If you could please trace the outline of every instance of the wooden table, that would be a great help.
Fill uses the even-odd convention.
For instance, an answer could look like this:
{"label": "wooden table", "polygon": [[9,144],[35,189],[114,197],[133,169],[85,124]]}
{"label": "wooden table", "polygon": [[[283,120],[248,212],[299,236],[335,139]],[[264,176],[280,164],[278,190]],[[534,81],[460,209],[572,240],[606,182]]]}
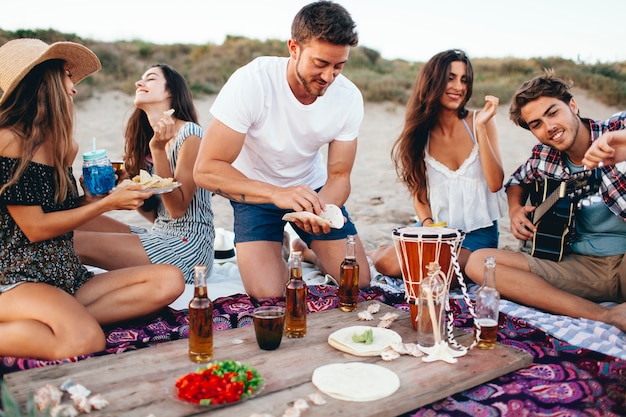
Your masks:
{"label": "wooden table", "polygon": [[[384,362],[378,357],[359,358],[336,350],[327,344],[328,335],[334,331],[351,325],[376,324],[385,312],[392,311],[401,315],[390,327],[402,336],[404,342],[416,342],[416,333],[411,327],[409,314],[381,303],[381,309],[373,322],[358,321],[356,312],[348,313],[336,309],[309,315],[307,335],[301,339],[284,339],[277,351],[264,351],[258,348],[252,326],[214,333],[214,351],[216,360],[233,359],[249,363],[257,369],[267,382],[259,396],[239,404],[212,410],[180,402],[171,396],[171,388],[177,377],[195,369],[187,357],[188,339],[169,342],[131,352],[95,357],[78,362],[28,370],[4,375],[5,382],[21,404],[25,404],[28,394],[49,383],[58,386],[69,378],[91,390],[93,394],[99,393],[111,403],[100,412],[91,412],[91,416],[123,416],[146,417],[151,414],[157,417],[194,416],[198,415],[247,417],[253,413],[267,413],[279,417],[297,398],[304,398],[317,391],[311,380],[314,369],[322,365],[339,362],[360,361],[379,364],[397,373],[401,383],[400,389],[387,398],[373,402],[359,403],[336,400],[327,396],[328,404],[321,406],[311,406],[304,416],[395,416],[415,409],[490,380],[496,377],[527,366],[532,363],[532,357],[527,353],[499,344],[492,350],[472,350],[455,364],[441,362],[425,363],[419,358],[404,356],[392,362]],[[464,334],[456,340],[467,345],[471,340],[471,334]],[[359,305],[358,311],[362,311],[370,302]]]}

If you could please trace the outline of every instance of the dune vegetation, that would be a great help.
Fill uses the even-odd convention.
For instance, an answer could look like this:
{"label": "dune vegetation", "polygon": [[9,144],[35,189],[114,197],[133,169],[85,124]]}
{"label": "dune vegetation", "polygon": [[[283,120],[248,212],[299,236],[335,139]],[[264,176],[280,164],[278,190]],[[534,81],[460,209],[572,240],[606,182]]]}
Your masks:
{"label": "dune vegetation", "polygon": [[[88,98],[97,91],[118,90],[130,94],[134,92],[134,82],[147,66],[157,63],[166,63],[174,67],[186,77],[196,97],[217,93],[233,71],[258,56],[265,55],[286,56],[287,46],[284,40],[259,40],[230,36],[220,45],[212,44],[182,44],[162,45],[139,41],[127,41],[110,43],[81,38],[75,35],[51,30],[29,30],[5,31],[0,28],[0,44],[14,38],[33,37],[49,42],[68,40],[78,42],[91,48],[101,60],[104,69],[81,83],[81,99]],[[585,63],[557,57],[524,59],[512,58],[490,58],[472,57],[475,76],[473,101],[470,106],[480,106],[485,94],[497,95],[502,103],[508,102],[515,90],[521,83],[548,68],[553,68],[558,76],[571,80],[575,87],[586,90],[589,96],[609,106],[626,108],[626,62],[607,62]],[[378,51],[360,45],[352,50],[344,72],[361,90],[366,100],[374,102],[388,101],[405,104],[418,71],[423,63],[383,59]]]}

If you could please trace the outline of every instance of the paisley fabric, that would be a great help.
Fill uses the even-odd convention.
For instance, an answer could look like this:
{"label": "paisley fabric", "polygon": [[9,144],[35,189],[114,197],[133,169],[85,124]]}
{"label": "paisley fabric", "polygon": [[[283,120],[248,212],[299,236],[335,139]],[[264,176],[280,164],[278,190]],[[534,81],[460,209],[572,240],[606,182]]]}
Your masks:
{"label": "paisley fabric", "polygon": [[[626,416],[626,361],[569,344],[550,336],[521,319],[500,314],[498,342],[529,352],[535,359],[529,367],[507,374],[475,387],[406,414],[401,417],[461,416],[466,417],[515,416]],[[55,364],[79,361],[88,357],[114,354],[188,337],[188,322],[186,312],[166,308],[150,320],[128,322],[121,326],[106,328],[107,346],[103,352],[57,361],[45,361],[23,358],[0,358],[0,374]],[[258,305],[284,303],[284,299],[265,299],[261,302],[242,294],[216,299],[214,314],[214,330],[220,331],[252,325],[250,313]],[[337,308],[338,300],[335,286],[310,286],[308,304],[309,313]],[[402,294],[390,293],[376,286],[360,291],[359,301],[377,300],[407,312],[408,307]],[[471,332],[473,323],[464,299],[450,299],[456,327]]]}

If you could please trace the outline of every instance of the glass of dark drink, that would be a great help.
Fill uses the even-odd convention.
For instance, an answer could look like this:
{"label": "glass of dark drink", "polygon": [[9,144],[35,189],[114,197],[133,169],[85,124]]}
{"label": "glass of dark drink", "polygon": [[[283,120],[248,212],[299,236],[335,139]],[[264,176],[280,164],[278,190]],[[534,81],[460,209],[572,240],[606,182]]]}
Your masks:
{"label": "glass of dark drink", "polygon": [[283,334],[285,314],[285,309],[280,306],[262,306],[256,308],[252,313],[257,343],[262,350],[276,350],[280,345]]}

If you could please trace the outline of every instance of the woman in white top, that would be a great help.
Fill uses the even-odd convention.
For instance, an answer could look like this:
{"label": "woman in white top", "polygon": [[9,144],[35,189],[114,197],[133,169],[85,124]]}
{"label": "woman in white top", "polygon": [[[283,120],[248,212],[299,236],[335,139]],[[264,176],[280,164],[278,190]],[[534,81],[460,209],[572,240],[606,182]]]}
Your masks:
{"label": "woman in white top", "polygon": [[[504,176],[494,116],[497,112],[498,98],[491,96],[485,96],[486,102],[482,110],[467,110],[465,106],[472,94],[473,72],[471,62],[462,50],[447,50],[432,57],[420,70],[407,108],[404,129],[392,147],[392,156],[398,174],[412,195],[417,216],[422,226],[428,226],[436,222],[445,222],[448,227],[462,230],[466,233],[459,259],[462,271],[471,250],[487,247],[497,247],[499,234],[497,220],[506,213],[506,199],[502,188]],[[384,246],[370,253],[377,271],[388,276],[401,276],[400,266],[393,246]]]}

